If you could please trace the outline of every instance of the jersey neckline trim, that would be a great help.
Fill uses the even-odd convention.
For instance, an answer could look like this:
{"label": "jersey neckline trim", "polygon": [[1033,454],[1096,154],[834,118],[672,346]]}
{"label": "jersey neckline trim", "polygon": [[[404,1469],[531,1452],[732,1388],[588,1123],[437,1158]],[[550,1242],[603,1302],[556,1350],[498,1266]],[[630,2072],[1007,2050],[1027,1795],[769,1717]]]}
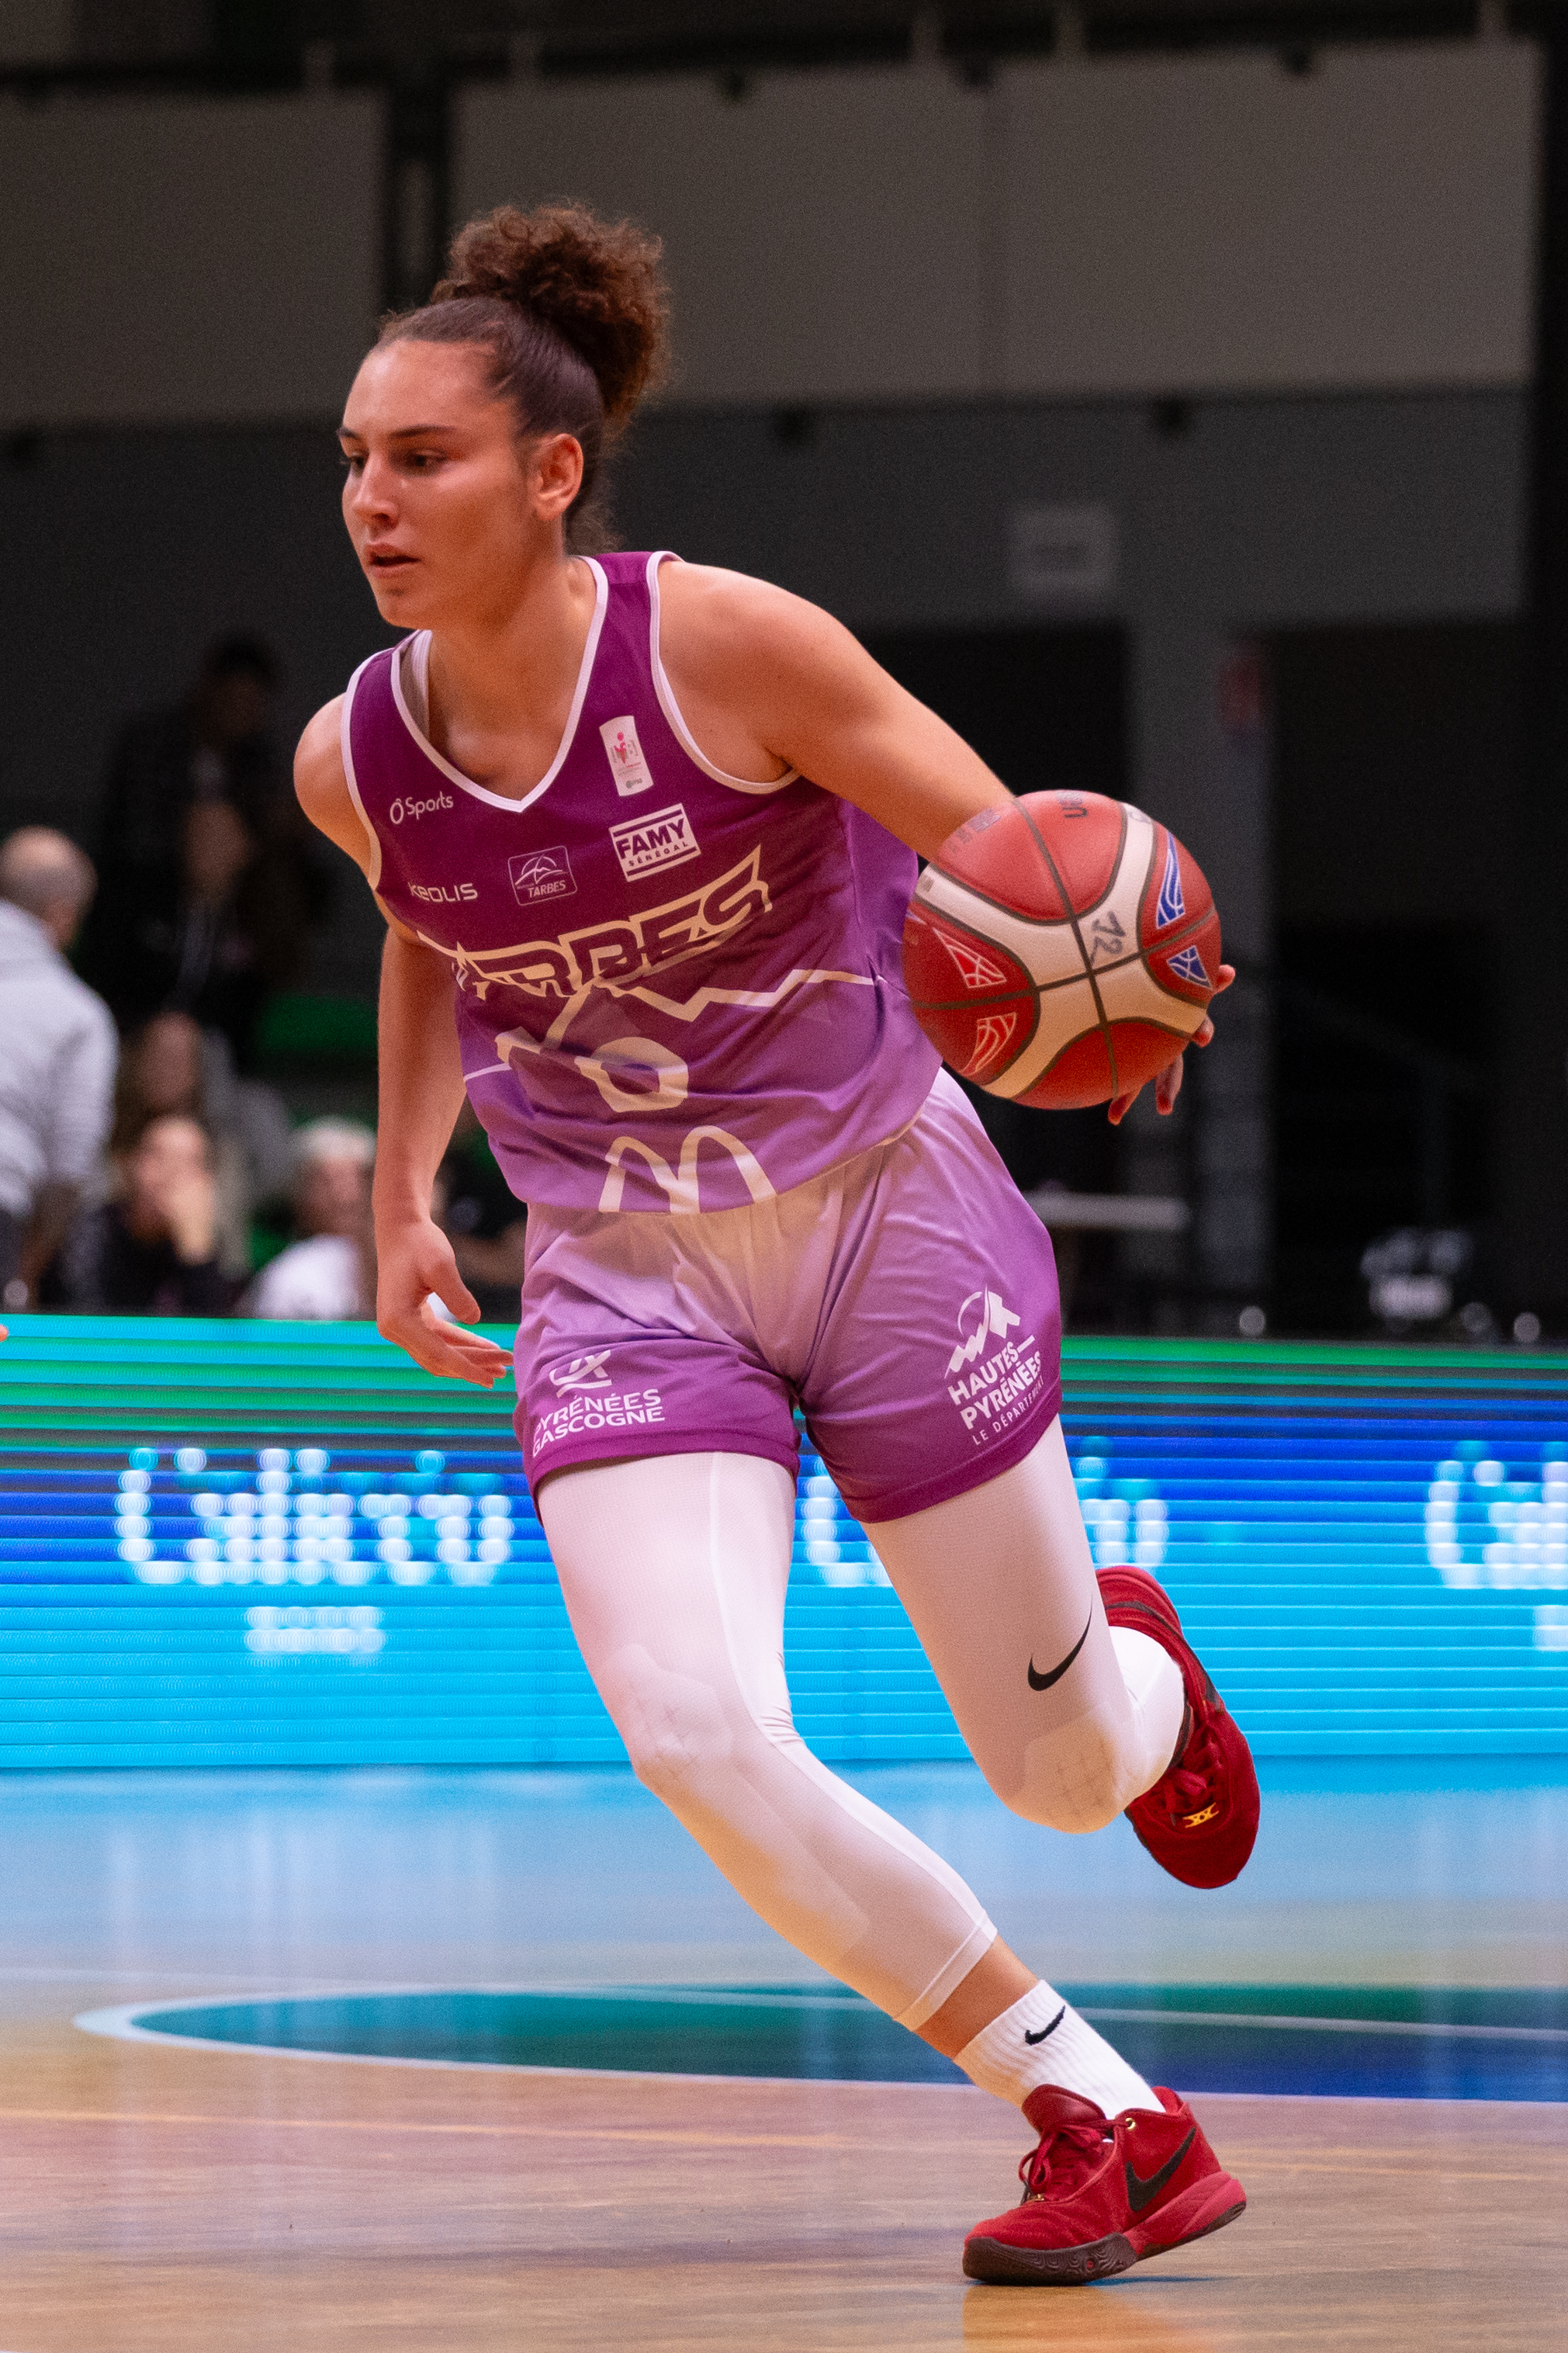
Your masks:
{"label": "jersey neckline trim", "polygon": [[394,649],[390,668],[390,681],[396,712],[419,751],[449,780],[483,804],[517,814],[531,807],[554,782],[573,747],[588,690],[607,607],[608,583],[604,568],[592,557],[584,557],[595,581],[595,606],[581,662],[572,705],[555,756],[540,782],[521,798],[495,793],[464,775],[441,754],[417,723],[408,707],[403,689],[398,649]]}
{"label": "jersey neckline trim", "polygon": [[657,550],[648,556],[647,571],[650,617],[649,638],[651,672],[658,701],[684,753],[709,776],[728,788],[753,796],[768,796],[798,780],[800,772],[792,766],[778,779],[761,781],[741,779],[721,769],[706,757],[695,741],[679,706],[662,664],[660,649],[660,598],[658,576],[661,565],[668,560],[679,560],[671,550]]}

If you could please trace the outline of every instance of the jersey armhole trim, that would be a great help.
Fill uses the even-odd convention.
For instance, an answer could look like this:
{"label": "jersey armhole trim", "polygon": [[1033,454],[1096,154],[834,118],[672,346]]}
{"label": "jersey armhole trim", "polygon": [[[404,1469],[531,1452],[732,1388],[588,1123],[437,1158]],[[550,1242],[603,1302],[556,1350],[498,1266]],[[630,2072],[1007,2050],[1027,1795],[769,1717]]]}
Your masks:
{"label": "jersey armhole trim", "polygon": [[677,702],[663,666],[660,650],[660,597],[658,576],[661,565],[668,560],[677,560],[672,550],[657,550],[648,556],[647,574],[649,602],[650,667],[658,701],[683,751],[706,775],[727,788],[752,796],[771,796],[799,779],[800,772],[793,767],[778,779],[763,781],[741,779],[722,770],[705,756],[694,739]]}
{"label": "jersey armhole trim", "polygon": [[[365,835],[371,852],[371,866],[366,878],[373,893],[379,888],[382,870],[382,846],[379,835],[369,818],[359,792],[352,745],[352,716],[357,688],[365,671],[379,656],[372,655],[354,670],[344,695],[341,719],[341,754],[346,786],[353,807]],[[395,670],[397,656],[395,649],[391,659]]]}

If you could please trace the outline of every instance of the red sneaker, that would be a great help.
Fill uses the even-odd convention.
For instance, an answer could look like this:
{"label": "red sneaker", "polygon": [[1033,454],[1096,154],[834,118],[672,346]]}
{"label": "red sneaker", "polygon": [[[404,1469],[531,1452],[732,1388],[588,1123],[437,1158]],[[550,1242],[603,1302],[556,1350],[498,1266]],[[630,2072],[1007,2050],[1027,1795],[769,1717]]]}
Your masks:
{"label": "red sneaker", "polygon": [[1187,1705],[1183,1738],[1175,1757],[1163,1778],[1125,1810],[1142,1844],[1172,1876],[1194,1887],[1216,1887],[1237,1879],[1250,1856],[1257,1835],[1260,1805],[1258,1786],[1247,1743],[1184,1638],[1174,1606],[1152,1577],[1131,1566],[1114,1566],[1096,1572],[1110,1624],[1143,1632],[1161,1643],[1182,1668]]}
{"label": "red sneaker", "polygon": [[1247,2197],[1239,2182],[1224,2171],[1186,2104],[1167,2089],[1155,2087],[1160,2111],[1130,2110],[1110,2120],[1095,2104],[1052,2084],[1032,2093],[1023,2113],[1042,2135],[1037,2147],[1019,2167],[1026,2191],[1021,2205],[976,2227],[966,2239],[962,2269],[972,2279],[998,2284],[1077,2284],[1113,2275],[1139,2262],[1217,2230],[1242,2213]]}

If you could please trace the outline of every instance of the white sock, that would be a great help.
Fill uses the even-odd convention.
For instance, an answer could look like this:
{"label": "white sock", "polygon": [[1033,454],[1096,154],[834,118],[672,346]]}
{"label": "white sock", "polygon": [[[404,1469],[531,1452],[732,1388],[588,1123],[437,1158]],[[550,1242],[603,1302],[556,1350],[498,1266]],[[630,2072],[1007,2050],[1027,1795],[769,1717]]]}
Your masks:
{"label": "white sock", "polygon": [[956,2063],[978,2086],[1020,2106],[1041,2084],[1051,2084],[1093,2101],[1110,2116],[1130,2108],[1157,2110],[1161,2105],[1152,2088],[1089,2023],[1047,1984],[1038,1980],[1032,1989],[989,2024],[956,2054]]}
{"label": "white sock", "polygon": [[1163,1645],[1136,1630],[1112,1626],[1110,1636],[1143,1742],[1142,1790],[1152,1788],[1166,1773],[1181,1735],[1185,1711],[1185,1690],[1181,1668]]}

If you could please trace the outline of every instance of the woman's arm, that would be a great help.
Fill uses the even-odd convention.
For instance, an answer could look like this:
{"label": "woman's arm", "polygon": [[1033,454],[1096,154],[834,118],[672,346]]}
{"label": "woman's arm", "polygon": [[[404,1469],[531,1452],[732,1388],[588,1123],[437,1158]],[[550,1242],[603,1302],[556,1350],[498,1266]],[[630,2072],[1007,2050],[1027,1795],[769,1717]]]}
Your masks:
{"label": "woman's arm", "polygon": [[[671,562],[660,569],[661,657],[687,723],[707,756],[731,774],[749,778],[780,775],[792,766],[866,812],[922,857],[933,857],[952,832],[984,807],[1009,805],[1010,791],[953,730],[894,681],[837,619],[790,593],[746,575]],[[1168,1113],[1180,1092],[1184,1063],[1179,1052],[1154,1081],[1157,1108]],[[1140,1092],[1134,1089],[1110,1103],[1109,1118],[1118,1124]],[[1215,1033],[1206,1018],[1193,1041],[1205,1046]],[[1217,987],[1227,987],[1235,974],[1222,965]]]}
{"label": "woman's arm", "polygon": [[[434,1180],[462,1103],[464,1089],[452,1005],[452,976],[447,960],[416,938],[382,906],[388,923],[381,978],[378,1045],[379,1101],[376,1161],[373,1193],[376,1229],[378,1328],[429,1371],[489,1388],[510,1363],[507,1352],[460,1324],[477,1321],[480,1310],[458,1273],[450,1244],[430,1216]],[[370,875],[374,848],[347,790],[339,739],[340,699],[318,712],[302,737],[296,761],[296,790],[307,818]],[[429,1303],[433,1293],[459,1321],[451,1325],[437,1316]]]}
{"label": "woman's arm", "polygon": [[[435,1179],[464,1100],[464,1084],[452,1008],[452,975],[447,959],[393,925],[384,944],[379,1004],[379,1099],[377,1150],[373,1192],[376,1240],[378,1328],[428,1370],[489,1387],[510,1363],[506,1351],[460,1325],[479,1319],[479,1308],[459,1274],[451,1244],[430,1216]],[[454,1325],[437,1316],[428,1301],[434,1293],[460,1322]]]}
{"label": "woman's arm", "polygon": [[770,584],[704,566],[668,563],[660,570],[661,654],[678,701],[698,744],[714,763],[738,776],[761,778],[795,766],[816,783],[863,809],[924,858],[932,856],[953,830],[984,807],[1009,805],[1009,790],[952,728],[894,681],[841,624],[825,611]]}

